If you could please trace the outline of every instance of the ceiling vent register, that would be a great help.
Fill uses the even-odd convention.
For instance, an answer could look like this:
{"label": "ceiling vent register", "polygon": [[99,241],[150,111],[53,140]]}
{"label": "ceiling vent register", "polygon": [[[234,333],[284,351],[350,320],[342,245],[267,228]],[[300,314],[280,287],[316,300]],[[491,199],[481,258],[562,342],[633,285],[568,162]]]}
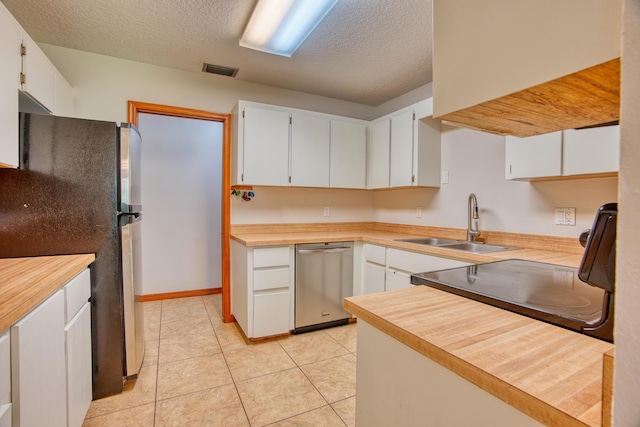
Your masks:
{"label": "ceiling vent register", "polygon": [[203,67],[202,71],[208,73],[226,76],[231,77],[235,77],[239,70],[238,68],[235,68],[218,65],[213,64],[203,63]]}

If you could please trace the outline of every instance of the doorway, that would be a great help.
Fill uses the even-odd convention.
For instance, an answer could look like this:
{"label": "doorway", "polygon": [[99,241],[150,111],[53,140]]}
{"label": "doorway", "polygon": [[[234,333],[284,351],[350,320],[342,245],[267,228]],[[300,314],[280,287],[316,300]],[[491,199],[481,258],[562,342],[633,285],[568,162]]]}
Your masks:
{"label": "doorway", "polygon": [[[158,128],[159,134],[153,135],[154,149],[150,155],[159,153],[161,157],[154,159],[153,170],[149,172],[148,179],[162,179],[162,183],[154,182],[149,193],[149,217],[145,219],[149,231],[155,233],[148,242],[147,263],[153,263],[155,270],[147,275],[154,281],[153,287],[146,286],[145,295],[152,293],[163,297],[197,295],[215,292],[212,288],[219,282],[222,295],[223,319],[226,323],[234,320],[230,312],[229,266],[230,208],[229,198],[230,186],[230,151],[231,115],[183,108],[129,101],[129,121],[138,127]],[[181,138],[188,146],[173,146],[175,152],[169,154],[166,150],[172,150],[171,141],[175,136],[167,134],[185,126],[204,132],[219,133],[218,156],[211,147]],[[221,208],[215,215],[209,214],[209,218],[219,218],[219,226],[207,227],[207,211],[214,209],[211,204],[193,197],[207,188],[207,183],[194,181],[189,172],[194,170],[201,177],[215,178],[216,173],[220,174],[218,182],[222,185],[215,189]],[[194,214],[193,218],[183,218],[192,223],[181,229],[180,224],[175,224],[182,210],[187,214],[191,208]],[[193,150],[199,151],[199,156],[210,157],[212,164],[210,169],[196,157],[188,158]],[[208,233],[218,233],[222,240],[212,248],[212,239],[202,235]],[[161,194],[162,188],[166,188],[168,194],[175,194],[174,200],[169,200]],[[171,285],[181,287],[193,290],[186,292],[172,291]],[[216,258],[211,262],[201,253],[203,249],[211,256]],[[192,162],[193,169],[186,164],[181,167],[174,162]],[[173,266],[177,271],[164,271],[166,266]],[[177,246],[163,251],[172,241]],[[189,190],[180,192],[180,186],[190,186]],[[188,244],[189,238],[196,243],[192,249]],[[212,134],[211,144],[215,145],[215,138]],[[199,268],[197,272],[189,271],[194,268]],[[184,206],[185,202],[192,206]]]}

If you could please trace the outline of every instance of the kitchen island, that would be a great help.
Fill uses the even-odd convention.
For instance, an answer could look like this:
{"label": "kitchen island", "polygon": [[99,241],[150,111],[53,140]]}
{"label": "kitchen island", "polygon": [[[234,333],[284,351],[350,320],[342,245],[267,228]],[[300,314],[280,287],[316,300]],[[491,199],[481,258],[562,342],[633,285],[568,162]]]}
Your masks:
{"label": "kitchen island", "polygon": [[600,426],[602,421],[603,355],[613,348],[612,344],[479,302],[424,286],[417,286],[412,288],[347,298],[344,307],[358,317],[358,352],[356,416],[358,426],[392,425],[462,425],[488,426],[507,425]]}

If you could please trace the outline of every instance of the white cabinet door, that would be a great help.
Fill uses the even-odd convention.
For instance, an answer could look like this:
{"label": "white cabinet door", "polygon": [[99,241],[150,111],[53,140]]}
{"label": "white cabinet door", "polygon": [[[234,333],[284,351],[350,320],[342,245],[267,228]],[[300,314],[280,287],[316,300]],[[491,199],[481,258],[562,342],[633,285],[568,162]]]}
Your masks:
{"label": "white cabinet door", "polygon": [[574,175],[617,172],[619,168],[620,126],[607,126],[594,128],[577,130],[569,130],[563,131],[563,159],[562,174],[566,176]]}
{"label": "white cabinet door", "polygon": [[506,179],[521,179],[560,176],[562,172],[562,132],[555,132],[526,138],[521,138],[510,136],[506,136],[505,147],[505,175]]}
{"label": "white cabinet door", "polygon": [[64,316],[64,292],[60,290],[11,327],[12,388],[13,420],[14,426],[65,426],[67,421]]}
{"label": "white cabinet door", "polygon": [[79,312],[65,327],[66,345],[67,402],[68,427],[81,426],[92,400],[92,363],[91,340],[91,312],[89,303],[85,303]]}
{"label": "white cabinet door", "polygon": [[266,109],[247,106],[244,110],[244,135],[243,139],[244,147],[243,151],[244,161],[243,183],[249,185],[288,186],[289,168],[289,112]]}
{"label": "white cabinet door", "polygon": [[39,47],[26,32],[21,31],[22,43],[25,49],[25,53],[22,58],[22,64],[23,82],[21,89],[50,112],[55,111],[55,77],[56,69]]}
{"label": "white cabinet door", "polygon": [[333,188],[345,188],[364,189],[366,186],[366,126],[360,123],[331,120],[331,141],[330,164],[330,186]]}
{"label": "white cabinet door", "polygon": [[10,348],[10,333],[7,329],[4,334],[0,335],[0,406],[11,403],[11,371]]}
{"label": "white cabinet door", "polygon": [[379,292],[383,292],[385,289],[385,267],[372,263],[366,262],[365,267],[364,281],[363,288],[363,294],[367,294]]}
{"label": "white cabinet door", "polygon": [[19,154],[18,135],[18,92],[17,87],[19,83],[20,69],[20,54],[18,41],[18,24],[3,4],[0,2],[0,60],[1,64],[0,71],[0,164],[11,167],[17,167]]}
{"label": "white cabinet door", "polygon": [[290,332],[289,326],[290,312],[290,292],[288,290],[279,292],[257,293],[254,296],[253,331],[253,337],[260,337],[271,336]]}
{"label": "white cabinet door", "polygon": [[410,186],[414,184],[413,164],[414,124],[414,114],[412,109],[391,117],[391,124],[390,184],[391,187],[399,187]]}
{"label": "white cabinet door", "polygon": [[410,274],[400,271],[391,269],[387,269],[385,290],[390,291],[400,289],[408,288],[413,286],[410,281]]}
{"label": "white cabinet door", "polygon": [[291,129],[291,185],[295,186],[318,187],[329,187],[329,162],[330,140],[330,120],[326,117],[294,112],[292,116]]}
{"label": "white cabinet door", "polygon": [[0,427],[12,427],[12,405],[10,404],[6,404],[4,405],[0,405]]}
{"label": "white cabinet door", "polygon": [[379,188],[389,188],[390,150],[390,119],[385,119],[371,124],[371,138],[369,156],[369,177],[368,188],[374,189]]}

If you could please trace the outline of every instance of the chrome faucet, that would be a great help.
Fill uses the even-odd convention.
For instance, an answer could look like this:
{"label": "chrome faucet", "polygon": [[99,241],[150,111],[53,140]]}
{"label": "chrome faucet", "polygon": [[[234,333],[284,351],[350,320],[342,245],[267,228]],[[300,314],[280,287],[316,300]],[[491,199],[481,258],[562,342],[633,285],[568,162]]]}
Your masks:
{"label": "chrome faucet", "polygon": [[478,228],[478,221],[479,217],[478,210],[478,204],[477,199],[474,193],[470,193],[468,200],[468,220],[467,237],[467,241],[475,241],[475,238],[481,235],[481,233]]}

